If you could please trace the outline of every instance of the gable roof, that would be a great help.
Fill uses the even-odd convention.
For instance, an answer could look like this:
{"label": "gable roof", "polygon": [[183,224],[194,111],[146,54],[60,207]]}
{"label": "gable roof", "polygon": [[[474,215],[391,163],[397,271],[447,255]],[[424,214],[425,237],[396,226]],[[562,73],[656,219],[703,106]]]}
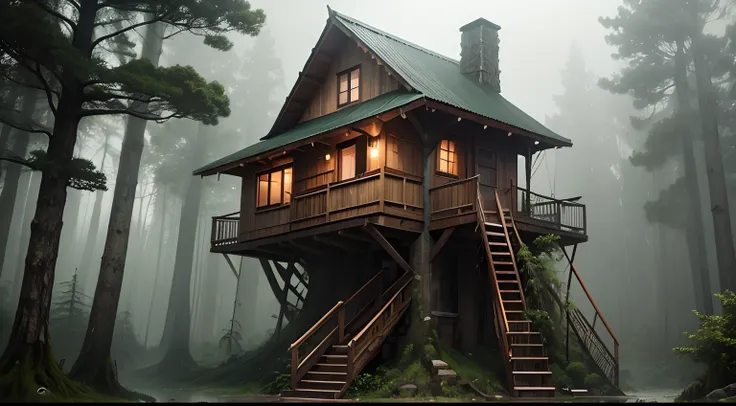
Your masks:
{"label": "gable roof", "polygon": [[[556,147],[572,146],[572,142],[549,129],[512,104],[488,85],[474,80],[460,71],[459,61],[439,54],[404,40],[328,8],[330,17],[319,39],[282,108],[270,131],[257,143],[196,170],[195,175],[204,174],[220,167],[267,152],[275,150],[288,144],[348,125],[402,106],[422,97],[499,122],[520,130],[536,134],[547,144]],[[397,78],[406,90],[395,91],[321,117],[299,123],[300,111],[293,106],[305,102],[297,97],[312,93],[319,85],[315,79],[315,74],[321,74],[329,64],[329,58],[320,60],[327,53],[338,51],[342,43],[337,38],[351,37],[370,50]]]}
{"label": "gable roof", "polygon": [[462,74],[459,67],[459,61],[433,52],[370,26],[330,9],[332,16],[348,33],[375,53],[377,57],[396,71],[414,90],[423,94],[428,98],[443,103],[540,135],[554,146],[571,146],[572,142],[550,130],[497,93],[487,84],[476,81],[467,75]]}

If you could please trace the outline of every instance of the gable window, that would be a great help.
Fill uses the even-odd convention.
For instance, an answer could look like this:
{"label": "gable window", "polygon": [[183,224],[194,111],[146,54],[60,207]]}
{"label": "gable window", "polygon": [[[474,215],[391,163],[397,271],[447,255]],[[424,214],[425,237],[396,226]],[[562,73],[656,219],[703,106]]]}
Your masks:
{"label": "gable window", "polygon": [[357,145],[353,144],[345,147],[339,150],[339,180],[341,181],[353,178],[356,176],[356,146]]}
{"label": "gable window", "polygon": [[440,144],[438,158],[438,170],[439,172],[456,176],[458,175],[456,146],[455,142],[450,140],[442,140]]}
{"label": "gable window", "polygon": [[360,67],[358,66],[338,74],[338,108],[346,105],[352,103],[359,101],[360,97]]}
{"label": "gable window", "polygon": [[259,208],[290,203],[291,198],[292,178],[292,167],[285,167],[258,175],[257,198],[257,208]]}

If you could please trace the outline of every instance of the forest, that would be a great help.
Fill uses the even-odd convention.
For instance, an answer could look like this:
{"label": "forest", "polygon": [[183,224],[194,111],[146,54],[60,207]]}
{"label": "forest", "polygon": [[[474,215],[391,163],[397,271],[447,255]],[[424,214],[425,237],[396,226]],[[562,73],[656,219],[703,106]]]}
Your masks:
{"label": "forest", "polygon": [[[304,297],[287,289],[291,276],[276,281],[263,273],[258,259],[210,253],[212,217],[240,210],[241,183],[235,176],[198,177],[192,171],[256,142],[268,133],[323,24],[325,3],[311,0],[289,12],[287,3],[237,0],[11,0],[0,3],[0,361],[0,399],[23,400],[161,401],[177,396],[161,388],[192,388],[197,392],[275,395],[288,387],[289,344],[302,333],[297,304]],[[699,400],[736,382],[736,247],[733,234],[736,210],[736,3],[731,0],[605,0],[607,9],[586,9],[577,16],[597,31],[553,36],[562,64],[548,66],[543,74],[504,65],[536,51],[504,45],[500,64],[516,72],[506,77],[504,95],[527,106],[536,119],[573,141],[575,147],[547,150],[533,156],[531,187],[552,196],[580,196],[587,209],[588,242],[581,246],[575,262],[621,343],[621,391],[629,393],[663,390],[683,400]],[[437,33],[429,35],[427,21],[410,23],[423,32],[410,40],[456,57],[459,22],[509,11],[502,25],[515,33],[527,31],[526,47],[544,35],[524,22],[525,14],[509,0],[499,12],[470,0],[450,12],[446,28],[441,8],[434,9]],[[401,379],[421,386],[417,366],[403,355],[396,365],[407,370],[400,377],[359,375],[352,398],[379,392]],[[374,11],[365,19],[387,29],[402,22]],[[546,264],[560,281],[568,278],[565,261]],[[369,8],[343,2],[337,6],[358,17]],[[293,26],[313,24],[304,40]],[[567,293],[575,300],[586,295],[576,287]],[[560,7],[573,10],[573,0]]]}

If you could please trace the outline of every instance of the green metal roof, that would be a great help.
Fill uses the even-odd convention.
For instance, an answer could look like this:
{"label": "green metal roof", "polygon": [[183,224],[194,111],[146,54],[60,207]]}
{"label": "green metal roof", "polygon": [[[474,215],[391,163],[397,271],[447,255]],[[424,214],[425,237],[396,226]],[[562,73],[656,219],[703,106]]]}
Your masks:
{"label": "green metal roof", "polygon": [[303,140],[313,136],[340,128],[394,109],[405,105],[423,97],[421,94],[397,90],[320,117],[297,124],[291,129],[272,138],[266,139],[232,154],[222,158],[194,171],[193,175],[199,175],[209,170],[266,152],[272,151],[291,143]]}
{"label": "green metal roof", "polygon": [[550,130],[494,91],[489,85],[475,81],[470,77],[461,73],[458,61],[438,54],[384,32],[332,10],[331,12],[336,20],[377,55],[380,59],[394,70],[415,90],[424,94],[427,98],[443,103],[549,138],[552,144],[557,145],[571,146],[572,142]]}

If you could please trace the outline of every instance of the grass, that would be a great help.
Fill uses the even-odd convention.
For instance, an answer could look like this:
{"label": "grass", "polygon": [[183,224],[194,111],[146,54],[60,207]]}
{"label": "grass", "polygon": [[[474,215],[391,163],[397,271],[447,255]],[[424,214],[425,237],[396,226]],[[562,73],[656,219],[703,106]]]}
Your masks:
{"label": "grass", "polygon": [[474,386],[487,395],[493,395],[499,391],[503,390],[503,386],[497,376],[498,372],[498,368],[488,369],[485,365],[499,366],[498,355],[478,348],[472,354],[467,356],[462,354],[456,350],[440,345],[439,352],[440,359],[446,362],[451,369],[455,371],[462,380],[472,382]]}

